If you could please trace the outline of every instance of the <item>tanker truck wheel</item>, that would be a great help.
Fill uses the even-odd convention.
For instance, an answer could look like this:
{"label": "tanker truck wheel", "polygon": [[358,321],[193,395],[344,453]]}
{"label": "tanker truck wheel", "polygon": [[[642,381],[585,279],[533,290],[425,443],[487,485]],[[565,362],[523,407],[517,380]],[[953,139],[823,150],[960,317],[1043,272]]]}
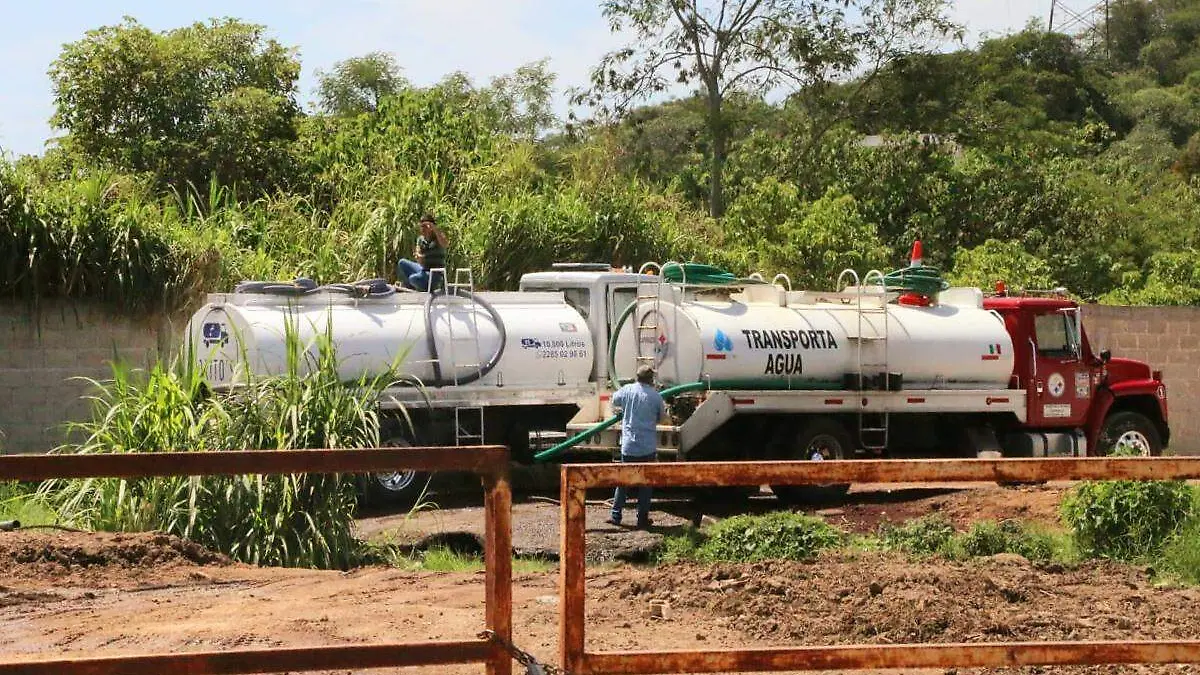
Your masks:
{"label": "tanker truck wheel", "polygon": [[[824,460],[843,460],[853,456],[853,442],[842,424],[832,418],[818,418],[803,426],[788,454],[779,459],[823,461]],[[825,485],[772,485],[772,490],[781,502],[791,505],[829,502],[842,498],[848,491],[851,484],[827,484]]]}
{"label": "tanker truck wheel", "polygon": [[[426,494],[431,475],[424,472],[405,470],[401,471],[374,473],[360,476],[360,485],[364,504],[371,507],[395,509],[410,509],[417,505],[422,496]],[[403,436],[393,436],[381,441],[381,447],[411,447],[411,442]]]}
{"label": "tanker truck wheel", "polygon": [[1121,411],[1110,415],[1105,422],[1098,439],[1097,448],[1099,456],[1107,456],[1122,448],[1128,453],[1139,456],[1158,456],[1162,454],[1162,443],[1158,430],[1152,421],[1140,413],[1129,411]]}

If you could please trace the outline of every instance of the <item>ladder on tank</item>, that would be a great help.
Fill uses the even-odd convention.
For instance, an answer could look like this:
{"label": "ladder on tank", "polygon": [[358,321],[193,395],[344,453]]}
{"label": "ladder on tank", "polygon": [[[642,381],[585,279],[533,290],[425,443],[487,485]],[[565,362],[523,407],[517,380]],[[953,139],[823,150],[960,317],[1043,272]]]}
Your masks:
{"label": "ladder on tank", "polygon": [[[633,318],[635,322],[635,371],[643,365],[654,367],[658,364],[658,355],[661,321],[660,305],[664,282],[663,266],[653,262],[646,262],[638,270],[639,278],[636,289],[635,309]],[[644,278],[649,274],[657,277],[653,282]],[[644,354],[645,346],[650,344],[650,354]]]}
{"label": "ladder on tank", "polygon": [[[473,368],[481,377],[484,364],[481,350],[478,317],[478,305],[475,300],[475,289],[472,268],[455,268],[454,273],[454,282],[445,284],[446,295],[459,297],[459,290],[465,290],[466,294],[461,303],[448,299],[447,306],[447,333],[449,341],[449,358],[451,373],[451,380],[456,387],[460,382],[459,370],[463,368]],[[455,445],[483,445],[485,440],[484,408],[480,406],[468,406],[455,406],[454,413]],[[456,305],[468,315],[473,340],[476,361],[472,363],[458,363],[453,316]],[[445,281],[445,269],[441,273]]]}
{"label": "ladder on tank", "polygon": [[[848,276],[854,280],[856,296],[857,343],[855,385],[860,393],[869,389],[873,374],[878,378],[879,388],[890,390],[889,341],[890,320],[886,283],[883,273],[877,270],[870,270],[860,281],[854,270],[845,270],[839,278],[839,287],[843,277]],[[890,417],[889,412],[875,413],[859,408],[857,416],[859,443],[862,448],[872,451],[882,451],[887,448],[889,439]],[[879,303],[863,304],[866,288],[875,283],[879,288]],[[880,348],[870,350],[874,357],[867,356],[868,347],[876,343]],[[869,320],[870,315],[881,318],[879,323]],[[868,335],[863,329],[870,325],[872,335]],[[879,360],[867,361],[869,357]]]}

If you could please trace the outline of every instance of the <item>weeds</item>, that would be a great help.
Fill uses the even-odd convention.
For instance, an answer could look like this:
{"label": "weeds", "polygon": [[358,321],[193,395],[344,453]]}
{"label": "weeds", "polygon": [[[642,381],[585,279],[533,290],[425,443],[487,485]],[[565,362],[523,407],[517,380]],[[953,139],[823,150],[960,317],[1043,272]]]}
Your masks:
{"label": "weeds", "polygon": [[1088,555],[1123,560],[1140,560],[1160,554],[1167,543],[1196,511],[1196,496],[1194,490],[1182,481],[1105,481],[1082,483],[1071,489],[1062,503],[1062,515],[1083,552]]}
{"label": "weeds", "polygon": [[1200,515],[1187,523],[1176,536],[1166,545],[1161,559],[1164,571],[1167,575],[1187,584],[1200,585]]}
{"label": "weeds", "polygon": [[668,538],[658,556],[660,562],[670,562],[692,559],[708,562],[749,562],[770,559],[808,560],[824,549],[835,547],[843,542],[845,534],[820,519],[790,512],[777,512],[763,515],[741,515],[722,520],[704,532],[688,529],[682,535]]}
{"label": "weeds", "polygon": [[915,556],[928,556],[944,551],[954,538],[955,532],[954,525],[940,515],[930,515],[897,525],[885,523],[878,529],[877,540],[879,548],[901,552]]}
{"label": "weeds", "polygon": [[1048,562],[1055,557],[1055,552],[1062,548],[1050,534],[1030,528],[1027,524],[1014,520],[1006,520],[998,523],[991,521],[974,522],[970,530],[954,539],[948,546],[947,553],[952,557],[972,557],[989,556],[1007,553],[1019,555],[1033,562],[1043,563]]}
{"label": "weeds", "polygon": [[[158,364],[141,378],[115,365],[113,379],[95,384],[92,420],[78,426],[86,438],[81,444],[56,450],[80,454],[179,451],[194,452],[242,449],[354,448],[379,446],[379,424],[375,402],[388,379],[363,377],[348,385],[339,379],[335,350],[328,333],[303,346],[290,332],[286,373],[276,377],[252,378],[233,394],[222,398],[207,396],[189,358],[170,367]],[[357,495],[352,476],[308,474],[194,477],[54,480],[41,484],[39,494],[69,524],[94,529],[167,531],[242,561],[255,564],[345,569],[357,563],[361,547],[352,530]]]}

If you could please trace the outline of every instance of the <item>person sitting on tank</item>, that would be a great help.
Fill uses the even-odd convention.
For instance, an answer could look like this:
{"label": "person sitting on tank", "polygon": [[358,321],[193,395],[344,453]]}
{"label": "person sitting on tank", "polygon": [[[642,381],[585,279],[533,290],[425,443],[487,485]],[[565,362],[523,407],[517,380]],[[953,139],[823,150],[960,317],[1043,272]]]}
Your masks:
{"label": "person sitting on tank", "polygon": [[[657,423],[667,416],[665,403],[654,385],[655,371],[650,365],[641,365],[636,372],[636,382],[626,385],[613,394],[611,402],[614,409],[622,412],[621,443],[621,462],[626,463],[655,462],[657,451]],[[649,515],[652,490],[649,486],[638,487],[637,529],[646,530],[652,525]],[[615,491],[610,517],[606,522],[611,525],[620,526],[626,499],[626,488],[618,486]]]}
{"label": "person sitting on tank", "polygon": [[420,232],[414,250],[416,260],[402,259],[397,263],[397,277],[400,284],[408,288],[420,291],[428,291],[430,283],[430,271],[439,268],[445,268],[445,253],[447,246],[447,237],[437,226],[434,216],[427,212],[419,220]]}

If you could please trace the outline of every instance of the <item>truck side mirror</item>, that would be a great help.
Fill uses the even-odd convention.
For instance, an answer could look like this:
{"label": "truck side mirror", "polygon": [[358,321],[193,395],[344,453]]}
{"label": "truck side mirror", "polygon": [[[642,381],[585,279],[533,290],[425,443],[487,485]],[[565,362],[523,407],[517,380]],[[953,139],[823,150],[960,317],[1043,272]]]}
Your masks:
{"label": "truck side mirror", "polygon": [[1100,359],[1103,364],[1108,364],[1112,357],[1112,353],[1110,349],[1105,349],[1100,352]]}

